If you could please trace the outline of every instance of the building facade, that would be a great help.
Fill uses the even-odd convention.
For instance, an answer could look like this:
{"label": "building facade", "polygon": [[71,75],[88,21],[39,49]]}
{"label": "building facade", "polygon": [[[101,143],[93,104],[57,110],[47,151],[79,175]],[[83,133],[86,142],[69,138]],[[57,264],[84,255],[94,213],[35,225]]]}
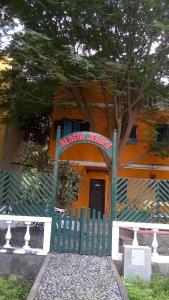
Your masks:
{"label": "building facade", "polygon": [[[169,179],[169,158],[162,159],[159,155],[150,152],[149,142],[153,137],[153,140],[158,142],[163,141],[169,144],[169,124],[163,124],[163,117],[161,117],[161,121],[159,125],[154,112],[148,115],[146,107],[144,111],[139,113],[136,123],[131,132],[128,142],[125,147],[122,158],[123,167],[118,170],[117,177],[128,178],[138,178]],[[100,151],[96,146],[88,144],[78,144],[65,151],[60,159],[64,160],[68,160],[75,164],[83,179],[81,191],[79,198],[71,207],[82,207],[95,209],[99,211],[106,212],[108,209],[109,177],[108,171],[104,160]],[[61,136],[78,131],[92,131],[82,112],[76,104],[72,96],[67,92],[63,91],[62,93],[55,95],[55,107],[53,113],[53,124],[51,132],[50,140],[49,155],[51,159],[54,159],[56,130],[59,125],[61,128]],[[97,132],[110,139],[106,114],[105,99],[103,99],[103,94],[98,90],[86,89],[85,97],[88,101],[97,127]],[[161,116],[163,113],[161,110],[160,112]],[[165,110],[164,114],[167,114]]]}

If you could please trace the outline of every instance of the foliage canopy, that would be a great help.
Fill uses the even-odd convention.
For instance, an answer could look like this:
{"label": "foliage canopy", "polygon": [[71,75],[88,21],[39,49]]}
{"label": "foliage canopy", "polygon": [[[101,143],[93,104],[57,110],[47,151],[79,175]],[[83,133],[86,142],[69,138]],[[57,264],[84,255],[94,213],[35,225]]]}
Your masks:
{"label": "foliage canopy", "polygon": [[144,106],[153,107],[157,105],[164,105],[168,107],[169,91],[168,87],[169,67],[169,0],[111,0],[83,1],[79,0],[65,1],[42,0],[38,1],[22,1],[2,1],[4,5],[2,30],[8,35],[10,26],[18,20],[25,30],[15,35],[10,45],[3,51],[13,57],[13,70],[2,75],[2,81],[7,80],[11,83],[8,90],[3,91],[1,106],[9,111],[9,116],[23,116],[30,117],[36,112],[43,112],[54,105],[52,101],[53,91],[68,87],[85,118],[91,124],[91,129],[97,132],[97,127],[87,100],[83,96],[83,89],[89,82],[93,81],[100,85],[104,96],[108,91],[112,96],[110,103],[105,102],[105,113],[107,117],[109,132],[111,137],[113,128],[118,128],[118,139],[119,155],[120,157],[137,117],[138,110]]}

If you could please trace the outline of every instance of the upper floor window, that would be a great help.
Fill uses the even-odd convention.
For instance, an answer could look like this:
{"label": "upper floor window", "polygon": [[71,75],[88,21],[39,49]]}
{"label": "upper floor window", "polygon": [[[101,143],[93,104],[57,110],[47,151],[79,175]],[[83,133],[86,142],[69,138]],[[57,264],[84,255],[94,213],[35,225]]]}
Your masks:
{"label": "upper floor window", "polygon": [[165,143],[169,144],[169,125],[159,125],[156,127],[157,137],[157,142]]}
{"label": "upper floor window", "polygon": [[137,142],[137,127],[135,124],[132,128],[131,132],[130,133],[129,138],[127,143],[130,144],[136,144]]}
{"label": "upper floor window", "polygon": [[76,132],[83,131],[89,131],[89,124],[90,123],[79,120],[64,119],[62,120],[56,121],[54,125],[56,130],[59,125],[61,128],[61,137],[62,137],[69,134]]}

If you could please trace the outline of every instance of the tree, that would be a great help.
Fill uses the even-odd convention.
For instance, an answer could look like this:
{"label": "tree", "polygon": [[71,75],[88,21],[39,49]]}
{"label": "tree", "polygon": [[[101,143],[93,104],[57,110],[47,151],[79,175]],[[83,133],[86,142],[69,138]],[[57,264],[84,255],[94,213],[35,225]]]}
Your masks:
{"label": "tree", "polygon": [[80,193],[81,181],[81,177],[77,172],[74,166],[67,161],[60,161],[59,164],[58,173],[57,192],[57,206],[62,208],[66,208],[72,203],[78,199],[79,191]]}
{"label": "tree", "polygon": [[[3,104],[11,113],[15,112],[17,116],[27,112],[31,113],[32,108],[43,110],[48,106],[52,107],[52,91],[62,88],[68,88],[85,118],[90,124],[91,130],[97,131],[97,125],[93,117],[91,107],[83,93],[83,89],[93,80],[101,86],[105,100],[105,110],[109,126],[109,134],[110,138],[115,127],[118,131],[118,167],[122,166],[120,158],[130,134],[133,125],[136,121],[139,109],[144,108],[145,104],[153,107],[155,103],[168,105],[168,83],[163,83],[163,77],[167,80],[169,73],[169,63],[168,59],[169,49],[169,2],[165,0],[116,0],[82,1],[73,0],[69,3],[65,1],[42,0],[36,2],[32,0],[26,1],[15,4],[11,1],[5,1],[7,11],[13,12],[13,20],[17,17],[24,26],[24,32],[15,36],[14,40],[7,51],[14,58],[13,63],[15,67],[10,74],[13,78],[9,94],[3,97]],[[111,103],[106,102],[106,92],[112,95]],[[110,163],[104,158],[110,170]]]}

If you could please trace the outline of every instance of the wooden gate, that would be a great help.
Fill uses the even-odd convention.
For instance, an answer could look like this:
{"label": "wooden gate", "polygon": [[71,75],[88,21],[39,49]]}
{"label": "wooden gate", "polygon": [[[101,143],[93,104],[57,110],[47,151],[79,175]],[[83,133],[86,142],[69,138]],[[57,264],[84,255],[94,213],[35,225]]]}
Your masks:
{"label": "wooden gate", "polygon": [[[90,209],[86,210],[81,207],[80,211],[76,208],[74,212],[70,208],[69,215],[65,214],[64,216],[59,215],[55,217],[55,226],[54,249],[55,252],[80,253],[78,254],[94,255],[103,256],[111,254],[111,223],[110,219],[103,215],[99,211],[96,219],[96,212],[97,211],[93,210],[91,215]],[[90,216],[92,215],[92,219]]]}

